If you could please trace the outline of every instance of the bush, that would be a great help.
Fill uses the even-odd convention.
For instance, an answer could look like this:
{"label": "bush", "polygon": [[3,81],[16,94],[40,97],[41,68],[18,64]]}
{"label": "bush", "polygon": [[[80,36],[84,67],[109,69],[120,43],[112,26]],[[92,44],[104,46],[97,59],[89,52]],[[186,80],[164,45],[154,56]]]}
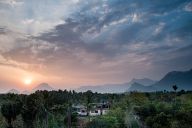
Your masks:
{"label": "bush", "polygon": [[176,115],[176,119],[178,127],[181,128],[190,128],[192,125],[192,112],[187,112],[189,113],[185,112],[178,112]]}
{"label": "bush", "polygon": [[102,116],[104,117],[97,118],[92,121],[88,123],[87,128],[120,128],[118,122],[117,118],[116,117],[106,116]]}

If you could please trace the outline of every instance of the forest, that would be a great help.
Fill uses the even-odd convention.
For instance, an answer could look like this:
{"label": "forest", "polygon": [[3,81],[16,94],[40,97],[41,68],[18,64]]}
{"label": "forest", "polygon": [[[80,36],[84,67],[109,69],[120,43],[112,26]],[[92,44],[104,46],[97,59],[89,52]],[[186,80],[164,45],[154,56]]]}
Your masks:
{"label": "forest", "polygon": [[[37,91],[34,93],[29,95],[17,94],[0,94],[0,105],[1,109],[0,118],[0,128],[192,128],[192,91],[183,91],[185,90],[177,91],[177,86],[173,87],[173,91],[163,91],[147,93],[137,92],[129,92],[118,94],[107,94],[94,93],[90,91],[84,92],[79,92],[63,90],[53,91]],[[86,106],[87,111],[92,109],[92,103],[103,103],[106,102],[110,105],[109,110],[106,114],[102,114],[97,116],[91,116],[88,114],[85,116],[79,116],[73,108],[74,104],[81,104]]]}

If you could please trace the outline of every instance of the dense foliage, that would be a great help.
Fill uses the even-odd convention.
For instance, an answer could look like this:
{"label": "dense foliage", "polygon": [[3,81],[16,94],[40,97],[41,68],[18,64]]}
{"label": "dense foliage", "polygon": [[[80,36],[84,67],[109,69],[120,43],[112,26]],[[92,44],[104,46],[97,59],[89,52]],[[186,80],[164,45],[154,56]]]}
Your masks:
{"label": "dense foliage", "polygon": [[[183,91],[177,92],[175,88],[173,92],[163,92],[143,93],[135,92],[120,94],[107,94],[93,93],[89,91],[82,93],[83,92],[78,93],[74,91],[63,90],[47,92],[49,91],[38,91],[33,94],[29,95],[5,94],[1,94],[0,97],[1,114],[0,115],[0,127],[3,128],[61,128],[69,127],[100,128],[124,128],[128,127],[135,128],[143,127],[156,128],[190,128],[192,125],[192,92],[187,92]],[[82,117],[77,116],[77,113],[73,112],[72,105],[75,104],[82,104],[88,108],[86,109],[91,109],[91,103],[97,103],[105,101],[110,102],[110,109],[107,114],[93,117],[89,115]]]}

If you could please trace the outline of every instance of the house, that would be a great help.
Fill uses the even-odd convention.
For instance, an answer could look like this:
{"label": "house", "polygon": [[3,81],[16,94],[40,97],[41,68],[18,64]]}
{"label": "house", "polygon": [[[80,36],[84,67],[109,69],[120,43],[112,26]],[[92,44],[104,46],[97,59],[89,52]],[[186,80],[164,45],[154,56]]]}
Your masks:
{"label": "house", "polygon": [[75,112],[80,116],[87,116],[87,110],[85,106],[83,105],[73,105],[72,107],[74,112]]}
{"label": "house", "polygon": [[110,107],[109,103],[91,103],[91,107],[92,106],[90,111],[89,114],[91,116],[95,116],[108,114],[106,113],[108,112]]}
{"label": "house", "polygon": [[110,107],[109,103],[92,103],[90,104],[91,108],[89,112],[88,112],[86,107],[83,105],[73,105],[73,110],[80,116],[88,116],[86,115],[95,116],[103,115],[107,114],[107,111],[108,113]]}

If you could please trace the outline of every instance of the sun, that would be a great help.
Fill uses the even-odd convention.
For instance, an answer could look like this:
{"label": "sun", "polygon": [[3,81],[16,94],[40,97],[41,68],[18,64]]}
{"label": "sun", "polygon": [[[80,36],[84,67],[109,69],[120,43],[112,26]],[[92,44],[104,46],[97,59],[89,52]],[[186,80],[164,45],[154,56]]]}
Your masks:
{"label": "sun", "polygon": [[30,78],[28,78],[24,80],[24,84],[26,85],[30,85],[32,83],[32,79]]}

